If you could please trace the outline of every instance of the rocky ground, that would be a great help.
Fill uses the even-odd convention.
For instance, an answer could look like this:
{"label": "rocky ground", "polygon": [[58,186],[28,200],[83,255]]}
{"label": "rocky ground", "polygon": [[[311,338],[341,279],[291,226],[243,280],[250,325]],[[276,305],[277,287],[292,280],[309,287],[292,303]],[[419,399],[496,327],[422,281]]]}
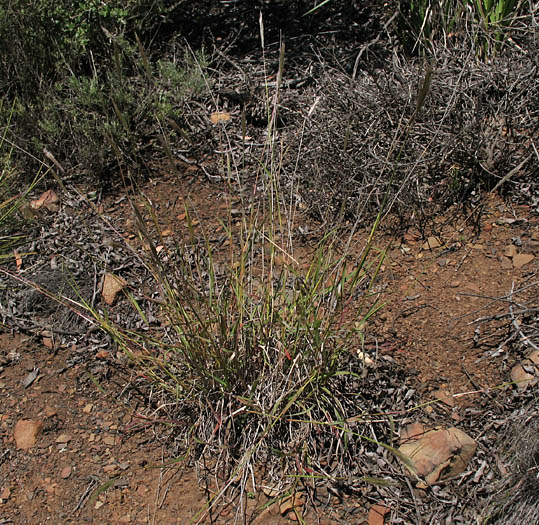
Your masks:
{"label": "rocky ground", "polygon": [[[110,222],[105,225],[93,222],[74,193],[60,195],[60,201],[38,216],[32,233],[38,254],[19,259],[2,278],[3,331],[0,343],[0,523],[146,523],[231,522],[283,523],[300,518],[306,523],[439,523],[443,522],[466,523],[494,491],[493,482],[512,474],[496,443],[526,406],[527,422],[536,417],[536,370],[530,361],[518,367],[537,342],[537,324],[539,249],[539,219],[524,205],[514,206],[493,195],[485,195],[481,212],[468,216],[451,211],[437,218],[431,230],[422,236],[414,227],[398,234],[380,231],[376,245],[389,249],[376,288],[386,305],[369,327],[363,356],[368,363],[367,374],[385,374],[398,369],[417,410],[404,412],[405,401],[395,399],[394,419],[402,440],[438,426],[458,428],[474,443],[472,454],[451,481],[444,467],[426,469],[419,481],[393,472],[404,488],[401,492],[377,492],[363,488],[350,491],[338,487],[324,486],[272,504],[272,490],[264,486],[263,467],[253,478],[247,503],[225,498],[208,514],[204,509],[221,480],[201,476],[200,466],[175,455],[171,428],[176,422],[160,418],[147,404],[134,370],[106,339],[100,338],[84,320],[68,318],[42,299],[27,296],[21,279],[41,277],[43,286],[52,281],[49,272],[56,257],[75,258],[74,247],[84,245],[86,253],[99,254],[131,284],[144,281],[144,270],[123,243],[125,239],[136,249],[143,249],[131,233],[133,220],[128,200],[122,193],[96,200],[95,204]],[[185,173],[181,181],[166,175],[149,182],[143,189],[161,220],[163,237],[174,237],[187,227],[183,204],[188,198],[198,215],[194,227],[217,233],[219,214],[226,212],[235,197],[229,185],[205,183],[194,169]],[[296,258],[308,260],[322,227],[305,215],[295,225],[303,234]],[[98,269],[86,284],[88,296],[97,303],[101,300]],[[355,234],[351,254],[360,254],[365,232]],[[88,267],[72,265],[73,275],[88,274]],[[124,300],[120,295],[111,311],[121,313]],[[390,406],[394,391],[378,392]],[[465,457],[463,445],[456,453]]]}

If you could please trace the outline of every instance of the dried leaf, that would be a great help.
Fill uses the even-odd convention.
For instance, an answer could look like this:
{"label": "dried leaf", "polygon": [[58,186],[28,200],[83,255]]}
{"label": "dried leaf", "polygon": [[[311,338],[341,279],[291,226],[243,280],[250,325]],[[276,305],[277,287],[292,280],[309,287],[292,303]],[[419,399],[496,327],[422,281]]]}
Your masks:
{"label": "dried leaf", "polygon": [[108,305],[112,305],[114,302],[118,293],[127,285],[126,281],[120,277],[115,275],[111,273],[106,273],[103,284],[102,291],[102,295],[105,301]]}
{"label": "dried leaf", "polygon": [[213,124],[216,124],[220,122],[225,122],[230,121],[231,117],[230,113],[224,112],[215,112],[210,115],[210,119]]}
{"label": "dried leaf", "polygon": [[17,251],[18,250],[14,250],[14,255],[17,269],[20,270],[22,266],[22,259]]}
{"label": "dried leaf", "polygon": [[29,373],[21,383],[24,388],[28,388],[35,380],[38,377],[39,373],[39,368],[35,367],[32,372]]}
{"label": "dried leaf", "polygon": [[31,201],[30,205],[33,209],[38,210],[44,207],[54,212],[57,208],[57,203],[59,202],[59,198],[53,190],[48,190],[41,195],[41,196],[36,199]]}

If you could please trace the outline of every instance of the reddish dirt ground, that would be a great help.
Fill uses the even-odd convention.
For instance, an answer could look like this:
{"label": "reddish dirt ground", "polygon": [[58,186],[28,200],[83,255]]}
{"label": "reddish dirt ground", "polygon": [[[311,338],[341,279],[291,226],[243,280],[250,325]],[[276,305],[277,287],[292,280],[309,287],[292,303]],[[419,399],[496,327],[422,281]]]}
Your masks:
{"label": "reddish dirt ground", "polygon": [[[169,457],[159,426],[136,416],[143,407],[138,397],[122,395],[129,373],[111,366],[107,384],[95,383],[84,364],[66,367],[66,360],[77,348],[48,349],[29,338],[5,333],[0,338],[0,439],[0,524],[83,523],[190,523],[203,509],[206,495],[196,482],[196,472]],[[511,208],[498,198],[486,196],[478,236],[466,219],[439,218],[429,236],[434,236],[441,246],[429,248],[414,228],[396,238],[380,233],[377,242],[381,249],[391,243],[377,285],[386,306],[368,328],[367,349],[372,356],[383,354],[416,373],[417,387],[425,401],[432,400],[434,391],[443,390],[457,396],[453,418],[458,421],[458,406],[473,404],[477,399],[475,391],[496,387],[508,380],[508,372],[516,359],[481,358],[505,337],[496,323],[485,324],[477,334],[475,319],[507,310],[507,305],[498,299],[526,282],[539,268],[539,221],[531,216],[526,207]],[[199,182],[195,177],[182,181],[182,192],[174,179],[164,177],[143,188],[164,228],[178,233],[185,226],[184,197],[197,209],[196,227],[216,232],[220,213],[225,220],[229,203],[237,207],[231,189]],[[26,450],[17,449],[14,437],[15,424],[21,419],[30,419],[43,424],[35,445]],[[129,230],[132,223],[128,203],[117,198],[103,205],[121,229]],[[345,504],[336,498],[328,508],[308,515],[305,523],[341,523],[337,509]],[[309,234],[295,254],[301,263],[314,248],[317,238]],[[226,505],[217,509],[219,523],[233,523],[237,506]],[[518,269],[519,261],[506,255],[514,242],[518,253],[535,255],[534,259]],[[272,507],[256,523],[287,523]],[[352,254],[360,254],[366,234],[359,231],[352,242]],[[26,389],[21,382],[37,367],[40,373]],[[364,509],[347,523],[365,523],[368,509]],[[305,224],[315,233],[321,226],[299,216],[297,224]],[[268,501],[262,496],[249,504],[250,511]],[[346,505],[361,505],[350,501]]]}

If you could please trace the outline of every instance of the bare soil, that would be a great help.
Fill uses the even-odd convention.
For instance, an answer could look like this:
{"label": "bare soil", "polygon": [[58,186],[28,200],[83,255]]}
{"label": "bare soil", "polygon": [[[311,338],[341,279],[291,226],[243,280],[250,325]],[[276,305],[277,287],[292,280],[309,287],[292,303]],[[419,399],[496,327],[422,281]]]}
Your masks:
{"label": "bare soil", "polygon": [[[133,373],[111,349],[96,354],[93,366],[76,363],[77,347],[48,347],[32,337],[9,332],[7,325],[0,339],[0,439],[0,523],[29,524],[62,523],[175,523],[202,522],[233,523],[241,504],[224,500],[210,516],[203,515],[207,497],[216,489],[215,480],[201,488],[195,468],[171,455],[167,442],[167,422],[149,416],[140,393],[128,386]],[[439,411],[439,417],[454,425],[466,417],[465,407],[481,410],[489,391],[509,380],[509,369],[522,357],[505,351],[495,358],[487,355],[508,337],[507,320],[478,323],[477,319],[508,311],[502,298],[537,274],[539,263],[539,220],[524,206],[514,207],[491,195],[486,195],[480,215],[462,216],[451,211],[435,220],[431,230],[422,236],[414,227],[398,234],[381,232],[376,239],[380,249],[389,248],[377,285],[386,306],[367,329],[367,351],[376,360],[383,356],[394,360],[412,375],[424,401],[431,401],[439,389],[454,395],[455,407]],[[174,235],[186,228],[184,205],[186,198],[197,211],[195,227],[218,232],[220,218],[227,220],[226,211],[237,200],[231,188],[202,182],[196,172],[179,181],[166,176],[146,184],[143,191],[151,201],[164,230]],[[367,523],[371,503],[360,498],[328,493],[325,504],[307,505],[306,523]],[[245,519],[257,523],[286,523],[275,505],[263,510],[269,499],[257,490],[247,504]],[[295,226],[306,232],[295,255],[300,262],[307,260],[326,226],[315,223],[306,216],[299,216]],[[35,445],[28,450],[17,449],[13,430],[20,419],[30,419],[44,423]],[[117,195],[103,202],[103,208],[122,232],[132,230],[132,218],[128,203]],[[536,258],[518,269],[514,259],[506,256],[510,245],[516,246],[517,253],[534,254]],[[352,255],[361,253],[366,232],[361,230],[353,238]],[[36,367],[40,372],[27,388],[22,383]],[[439,409],[429,405],[423,414]]]}

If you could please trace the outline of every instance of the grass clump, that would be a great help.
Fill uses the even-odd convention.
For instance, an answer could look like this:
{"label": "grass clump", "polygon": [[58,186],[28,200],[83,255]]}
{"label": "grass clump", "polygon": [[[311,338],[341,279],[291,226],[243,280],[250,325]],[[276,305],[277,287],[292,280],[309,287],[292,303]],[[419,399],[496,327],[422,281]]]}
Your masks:
{"label": "grass clump", "polygon": [[[360,385],[364,377],[365,364],[355,351],[362,348],[364,327],[380,308],[379,298],[373,289],[385,252],[374,250],[374,236],[382,216],[382,208],[359,257],[352,258],[349,250],[355,230],[344,240],[338,227],[327,232],[308,256],[298,256],[293,234],[295,217],[298,212],[294,196],[286,196],[280,180],[281,152],[277,146],[276,111],[270,111],[265,148],[257,171],[254,194],[243,189],[239,169],[229,167],[228,180],[231,187],[240,188],[241,210],[230,208],[220,227],[226,249],[214,250],[214,237],[197,227],[196,212],[188,207],[184,210],[188,226],[181,239],[172,244],[160,235],[159,220],[150,202],[137,195],[143,206],[133,205],[139,237],[149,254],[144,260],[153,278],[150,286],[161,309],[152,321],[146,314],[144,304],[131,293],[126,294],[144,329],[131,330],[114,321],[112,316],[86,304],[86,308],[134,364],[142,382],[149,386],[159,404],[154,417],[180,423],[176,432],[191,457],[204,458],[224,482],[223,491],[236,479],[243,491],[254,465],[264,463],[269,476],[278,478],[282,484],[299,483],[305,472],[298,463],[327,477],[320,463],[324,454],[334,453],[337,469],[347,470],[358,442],[364,438],[357,426],[358,414],[365,411]],[[296,472],[292,480],[283,480],[283,472]],[[277,82],[282,78],[283,57]],[[278,89],[272,105],[277,106]]]}
{"label": "grass clump", "polygon": [[262,212],[243,217],[238,231],[228,230],[227,240],[233,248],[226,260],[214,253],[208,237],[201,239],[192,229],[181,242],[164,251],[161,241],[147,230],[142,212],[136,211],[140,235],[149,248],[149,264],[161,305],[161,329],[152,329],[140,303],[130,296],[133,306],[147,325],[143,331],[125,330],[94,310],[93,314],[125,353],[135,362],[140,374],[161,396],[168,415],[176,419],[184,417],[189,429],[184,435],[188,446],[199,455],[210,452],[227,474],[247,476],[249,464],[264,459],[268,466],[291,462],[299,455],[306,461],[316,463],[329,441],[342,442],[344,457],[350,428],[346,421],[358,414],[360,392],[352,390],[350,384],[361,382],[363,364],[354,351],[361,347],[363,327],[381,306],[371,290],[384,254],[372,254],[374,229],[361,257],[353,265],[337,249],[338,232],[331,232],[322,239],[306,266],[299,266],[290,249]]}
{"label": "grass clump", "polygon": [[[299,255],[294,233],[299,204],[294,190],[283,177],[287,149],[279,143],[278,116],[279,93],[284,67],[284,49],[282,45],[274,97],[267,96],[268,119],[266,137],[253,183],[248,192],[242,178],[242,168],[231,156],[225,163],[229,188],[239,192],[240,210],[229,207],[227,217],[219,223],[227,249],[214,249],[215,237],[197,226],[196,211],[186,206],[187,229],[174,244],[162,237],[159,219],[151,202],[139,193],[132,205],[139,237],[148,254],[143,260],[152,277],[153,301],[161,306],[155,315],[146,315],[144,301],[127,292],[132,309],[140,318],[137,330],[120,325],[111,315],[85,304],[90,313],[136,367],[141,383],[148,385],[158,405],[153,416],[158,420],[171,422],[181,437],[184,452],[197,459],[203,458],[224,485],[209,503],[210,508],[233,482],[244,490],[255,465],[265,464],[266,476],[278,478],[283,488],[317,476],[334,481],[359,469],[356,457],[365,442],[399,453],[377,439],[386,433],[370,431],[369,404],[361,387],[366,375],[363,347],[365,326],[382,306],[374,286],[386,252],[375,248],[374,237],[389,204],[384,197],[359,255],[351,256],[356,227],[348,228],[348,237],[343,239],[340,220],[320,239],[312,253]],[[419,112],[431,82],[428,75],[416,105]],[[402,155],[396,140],[388,154]],[[406,133],[416,114],[400,132]],[[327,457],[335,460],[328,468]],[[223,126],[225,140],[230,140]]]}

